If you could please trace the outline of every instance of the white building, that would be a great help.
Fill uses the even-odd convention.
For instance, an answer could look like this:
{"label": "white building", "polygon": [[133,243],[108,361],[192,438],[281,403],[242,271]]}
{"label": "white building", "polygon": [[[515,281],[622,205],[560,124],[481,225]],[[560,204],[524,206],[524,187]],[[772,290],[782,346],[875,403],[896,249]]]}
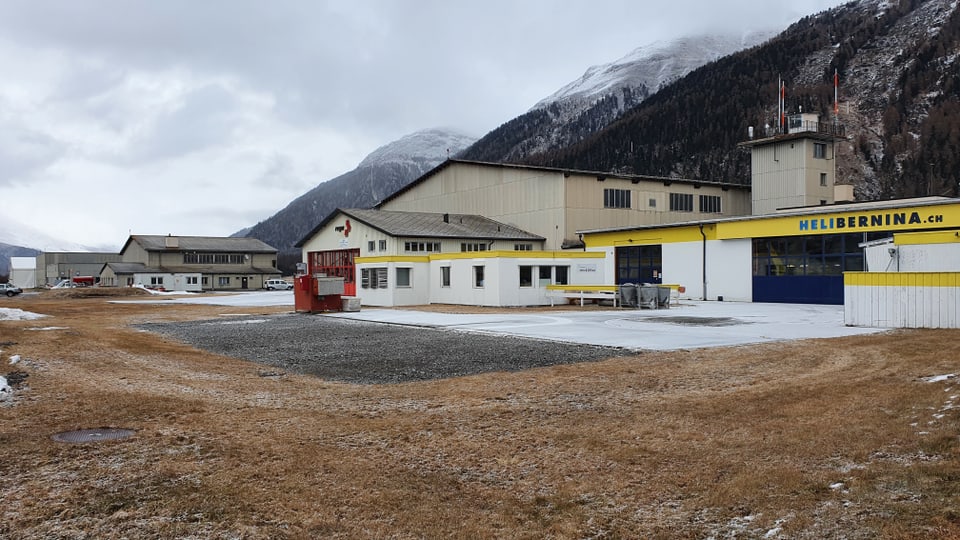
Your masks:
{"label": "white building", "polygon": [[341,209],[328,216],[300,245],[309,274],[318,277],[339,276],[345,278],[345,294],[360,297],[364,306],[395,306],[437,303],[488,306],[550,305],[551,299],[546,286],[594,283],[605,273],[605,254],[580,251],[544,251],[545,239],[512,226],[476,215],[389,211],[370,209]]}
{"label": "white building", "polygon": [[35,257],[10,257],[10,267],[9,282],[23,289],[31,289],[37,287],[37,270]]}

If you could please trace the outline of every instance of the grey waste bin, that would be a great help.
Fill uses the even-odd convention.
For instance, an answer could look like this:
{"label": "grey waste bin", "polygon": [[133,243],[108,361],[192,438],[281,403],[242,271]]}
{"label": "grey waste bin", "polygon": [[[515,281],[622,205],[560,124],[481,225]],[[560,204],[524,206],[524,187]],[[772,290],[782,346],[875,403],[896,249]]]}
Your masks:
{"label": "grey waste bin", "polygon": [[639,307],[650,309],[656,309],[658,296],[656,285],[651,285],[643,284],[645,285],[640,285],[638,289]]}
{"label": "grey waste bin", "polygon": [[637,307],[638,302],[637,299],[637,285],[632,283],[625,283],[620,285],[620,303],[622,307]]}
{"label": "grey waste bin", "polygon": [[671,289],[670,287],[660,286],[656,288],[658,291],[657,308],[670,308]]}

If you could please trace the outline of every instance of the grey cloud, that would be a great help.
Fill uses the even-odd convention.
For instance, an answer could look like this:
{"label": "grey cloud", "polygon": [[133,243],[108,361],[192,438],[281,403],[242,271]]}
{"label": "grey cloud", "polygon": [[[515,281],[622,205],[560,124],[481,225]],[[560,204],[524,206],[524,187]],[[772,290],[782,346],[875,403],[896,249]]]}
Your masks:
{"label": "grey cloud", "polygon": [[181,156],[216,145],[228,145],[233,137],[233,132],[240,124],[240,107],[234,95],[227,89],[217,84],[209,84],[190,92],[182,97],[182,102],[173,110],[160,114],[145,135],[134,140],[130,148],[120,160],[139,164],[143,162]]}
{"label": "grey cloud", "polygon": [[13,184],[21,182],[28,182],[32,174],[49,166],[65,153],[64,144],[48,135],[19,126],[7,124],[0,124],[0,186]]}

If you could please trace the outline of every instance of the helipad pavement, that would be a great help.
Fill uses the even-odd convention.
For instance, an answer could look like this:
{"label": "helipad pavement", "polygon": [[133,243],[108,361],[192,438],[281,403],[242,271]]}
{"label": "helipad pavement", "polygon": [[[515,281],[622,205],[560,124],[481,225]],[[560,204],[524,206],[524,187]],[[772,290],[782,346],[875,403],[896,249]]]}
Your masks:
{"label": "helipad pavement", "polygon": [[843,307],[799,304],[774,304],[685,301],[668,309],[649,310],[645,309],[598,311],[559,311],[554,313],[456,314],[423,312],[410,310],[365,308],[358,312],[328,314],[327,316],[396,324],[449,328],[466,331],[511,335],[623,348],[665,350],[725,346],[793,339],[825,338],[876,333],[882,329],[848,327],[843,324]]}
{"label": "helipad pavement", "polygon": [[[465,331],[518,336],[624,348],[665,350],[738,345],[791,339],[826,338],[877,333],[883,329],[851,327],[843,325],[843,306],[725,302],[681,301],[666,309],[625,309],[542,312],[529,312],[478,314],[452,314],[399,309],[362,308],[359,312],[330,313],[323,316],[405,325],[453,329]],[[241,306],[293,306],[293,294],[288,291],[256,291],[247,293],[192,297],[188,295],[139,302],[176,303],[198,303]]]}

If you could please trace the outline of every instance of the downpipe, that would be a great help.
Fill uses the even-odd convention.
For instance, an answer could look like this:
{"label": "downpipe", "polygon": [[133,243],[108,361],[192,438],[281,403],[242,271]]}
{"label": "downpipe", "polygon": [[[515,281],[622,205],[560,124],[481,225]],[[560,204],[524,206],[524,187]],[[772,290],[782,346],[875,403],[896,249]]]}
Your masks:
{"label": "downpipe", "polygon": [[706,236],[703,229],[703,225],[702,222],[699,226],[699,230],[702,237],[702,282],[703,300],[706,301],[707,299],[707,277],[706,254]]}

